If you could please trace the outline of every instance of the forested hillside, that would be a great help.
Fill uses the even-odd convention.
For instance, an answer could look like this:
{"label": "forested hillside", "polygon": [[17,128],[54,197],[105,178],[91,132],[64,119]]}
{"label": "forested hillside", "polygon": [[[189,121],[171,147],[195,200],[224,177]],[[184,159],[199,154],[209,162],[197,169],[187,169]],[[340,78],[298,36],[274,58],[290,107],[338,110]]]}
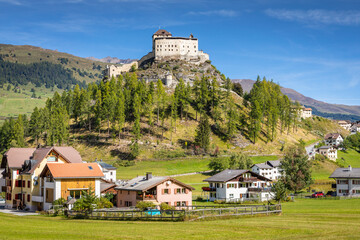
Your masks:
{"label": "forested hillside", "polygon": [[[243,98],[234,92],[242,93],[228,78],[221,86],[215,78],[205,77],[195,80],[193,87],[181,80],[174,90],[167,89],[161,81],[146,83],[137,79],[137,75],[134,73],[103,81],[99,84],[91,83],[86,89],[76,86],[74,90],[65,91],[61,94],[55,93],[53,98],[47,100],[44,108],[35,108],[32,114],[28,118],[21,116],[17,119],[6,120],[0,131],[0,146],[2,152],[12,146],[33,146],[39,143],[46,145],[58,145],[65,144],[76,145],[80,148],[91,148],[95,146],[107,151],[111,151],[112,157],[120,159],[134,159],[140,156],[157,156],[161,153],[166,155],[170,154],[169,150],[182,156],[189,154],[218,154],[229,151],[238,151],[244,147],[261,144],[277,144],[278,135],[284,136],[291,135],[300,126],[297,114],[297,105],[292,105],[289,99],[281,93],[278,85],[265,79],[257,81],[252,91]],[[316,138],[311,134],[307,134],[311,137]]]}

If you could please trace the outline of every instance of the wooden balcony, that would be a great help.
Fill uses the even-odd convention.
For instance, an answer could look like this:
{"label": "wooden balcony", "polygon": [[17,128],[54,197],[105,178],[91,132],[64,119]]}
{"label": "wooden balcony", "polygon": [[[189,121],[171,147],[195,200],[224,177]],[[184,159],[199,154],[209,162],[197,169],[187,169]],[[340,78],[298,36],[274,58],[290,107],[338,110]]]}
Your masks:
{"label": "wooden balcony", "polygon": [[257,181],[259,180],[255,177],[243,178],[245,177],[240,177],[239,182],[252,182]]}
{"label": "wooden balcony", "polygon": [[153,195],[149,194],[147,195],[137,195],[136,198],[138,200],[144,201],[149,200],[156,200],[156,195]]}
{"label": "wooden balcony", "polygon": [[214,187],[202,187],[202,190],[205,191],[210,191],[208,192],[216,191],[216,188]]}
{"label": "wooden balcony", "polygon": [[253,187],[255,188],[248,188],[248,191],[251,192],[260,192],[267,191],[271,191],[271,188],[262,188],[264,187],[259,188]]}

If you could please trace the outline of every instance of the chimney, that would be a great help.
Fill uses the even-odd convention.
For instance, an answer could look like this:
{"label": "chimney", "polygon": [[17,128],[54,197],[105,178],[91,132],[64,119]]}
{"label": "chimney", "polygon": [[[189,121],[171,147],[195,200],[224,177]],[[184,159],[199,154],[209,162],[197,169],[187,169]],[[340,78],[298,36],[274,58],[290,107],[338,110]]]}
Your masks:
{"label": "chimney", "polygon": [[352,168],[350,164],[348,167],[348,171],[352,171]]}
{"label": "chimney", "polygon": [[152,172],[147,172],[146,175],[146,180],[150,180],[152,177]]}

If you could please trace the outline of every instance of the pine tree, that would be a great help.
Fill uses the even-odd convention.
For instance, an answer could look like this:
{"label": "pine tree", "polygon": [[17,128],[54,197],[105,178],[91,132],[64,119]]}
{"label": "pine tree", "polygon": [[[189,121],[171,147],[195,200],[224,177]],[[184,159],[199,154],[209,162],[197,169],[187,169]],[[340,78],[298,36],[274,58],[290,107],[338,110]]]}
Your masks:
{"label": "pine tree", "polygon": [[199,124],[196,131],[195,141],[195,145],[196,145],[202,148],[206,152],[208,151],[210,144],[210,128],[209,121],[207,115],[203,115],[200,120]]}
{"label": "pine tree", "polygon": [[159,79],[158,78],[157,85],[156,94],[157,112],[157,124],[159,124],[160,114],[164,111],[163,107],[164,103],[165,92],[162,81]]}
{"label": "pine tree", "polygon": [[31,115],[30,119],[29,128],[30,128],[29,131],[31,137],[36,140],[36,144],[39,144],[39,140],[41,136],[42,132],[42,125],[43,125],[41,121],[42,118],[41,117],[39,109],[36,107],[35,107]]}
{"label": "pine tree", "polygon": [[15,127],[14,131],[15,133],[15,137],[16,145],[19,147],[24,147],[25,145],[24,135],[24,131],[23,118],[21,114],[18,117],[18,118],[15,123]]}
{"label": "pine tree", "polygon": [[134,110],[135,110],[134,114],[134,118],[133,133],[135,137],[135,142],[137,142],[140,138],[140,109],[141,107],[140,98],[135,92],[134,101]]}

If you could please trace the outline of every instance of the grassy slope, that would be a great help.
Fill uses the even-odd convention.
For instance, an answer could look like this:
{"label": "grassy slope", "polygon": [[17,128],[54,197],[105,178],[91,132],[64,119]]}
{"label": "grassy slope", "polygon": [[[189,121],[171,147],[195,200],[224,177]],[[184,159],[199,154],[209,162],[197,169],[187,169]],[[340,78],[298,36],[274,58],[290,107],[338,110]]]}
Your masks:
{"label": "grassy slope", "polygon": [[[90,78],[86,76],[81,76],[76,72],[71,69],[73,68],[80,69],[82,72],[85,71],[89,73],[96,74],[96,73],[101,75],[103,73],[101,71],[106,68],[106,63],[98,62],[83,58],[75,56],[70,54],[42,48],[26,45],[14,45],[0,44],[0,54],[4,55],[6,54],[10,55],[7,57],[3,57],[4,61],[16,62],[24,64],[34,63],[35,62],[48,61],[55,64],[60,64],[64,67],[70,69],[74,72],[74,76],[77,80],[89,82],[93,82],[97,80],[101,80],[101,78]],[[60,58],[66,58],[70,61],[66,64],[61,64]],[[102,67],[102,70],[93,69],[93,63]]]}
{"label": "grassy slope", "polygon": [[[350,149],[345,152],[343,151],[338,151],[338,161],[344,165],[345,166],[351,165],[353,167],[360,167],[360,153],[352,149]],[[345,161],[341,160],[344,159]]]}
{"label": "grassy slope", "polygon": [[90,220],[69,220],[59,217],[32,216],[22,217],[0,214],[0,236],[4,239],[99,239],[207,239],[233,239],[241,237],[243,239],[354,239],[360,239],[360,232],[355,230],[360,228],[360,199],[346,200],[307,200],[301,199],[294,202],[283,204],[283,215],[256,217],[248,217],[210,221],[188,222],[133,222]]}
{"label": "grassy slope", "polygon": [[13,90],[7,91],[7,85],[0,89],[0,120],[10,117],[15,117],[19,114],[27,114],[29,117],[35,107],[44,107],[46,101],[48,97],[52,97],[55,91],[58,91],[61,95],[61,91],[55,87],[53,91],[44,87],[36,88],[35,93],[37,97],[41,96],[41,99],[35,98],[31,98],[32,95],[31,88],[34,88],[34,84],[29,84],[25,86],[20,86],[21,93],[15,93]]}

